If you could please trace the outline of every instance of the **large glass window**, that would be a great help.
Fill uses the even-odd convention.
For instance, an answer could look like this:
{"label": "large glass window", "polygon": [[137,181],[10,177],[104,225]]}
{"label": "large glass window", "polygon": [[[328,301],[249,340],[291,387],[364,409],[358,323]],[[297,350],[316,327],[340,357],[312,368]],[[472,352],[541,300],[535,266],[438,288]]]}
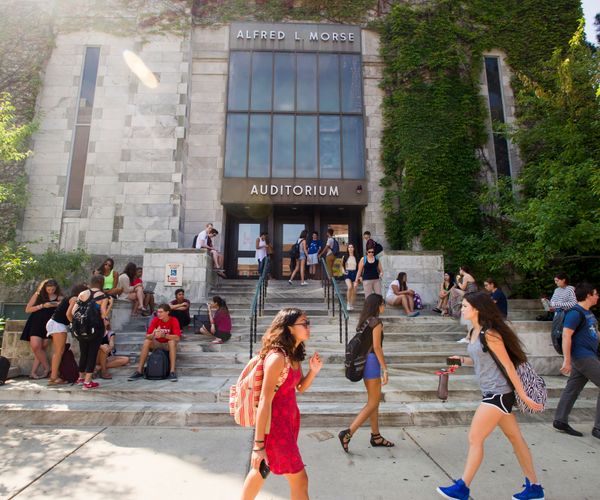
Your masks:
{"label": "large glass window", "polygon": [[79,210],[81,206],[86,166],[92,115],[95,93],[100,51],[100,47],[87,47],[84,60],[78,104],[76,124],[70,161],[69,179],[68,183],[65,207],[68,210]]}
{"label": "large glass window", "polygon": [[225,177],[250,177],[352,179],[364,178],[365,166],[361,60],[358,54],[274,52],[265,51],[233,51],[230,56],[227,126],[225,160]]}
{"label": "large glass window", "polygon": [[[485,65],[486,77],[488,88],[488,94],[489,104],[492,122],[492,126],[505,123],[505,118],[499,62],[498,57],[485,57]],[[494,132],[493,137],[497,175],[511,176],[511,171],[507,139],[501,134]]]}

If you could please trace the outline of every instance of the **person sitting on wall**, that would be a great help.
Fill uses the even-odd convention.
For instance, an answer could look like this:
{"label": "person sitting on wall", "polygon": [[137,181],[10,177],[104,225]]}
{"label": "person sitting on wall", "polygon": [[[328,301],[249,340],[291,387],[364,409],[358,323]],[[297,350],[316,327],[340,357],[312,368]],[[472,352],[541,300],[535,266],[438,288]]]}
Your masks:
{"label": "person sitting on wall", "polygon": [[181,337],[181,330],[178,322],[176,318],[170,316],[170,308],[169,304],[163,303],[158,306],[157,311],[157,315],[150,323],[140,354],[138,365],[136,371],[127,380],[133,381],[143,377],[143,373],[144,365],[151,350],[161,349],[169,351],[170,369],[169,379],[174,383],[178,380],[176,372],[176,357],[178,344]]}
{"label": "person sitting on wall", "polygon": [[231,331],[232,327],[231,318],[225,300],[218,296],[214,296],[212,300],[212,304],[208,304],[209,317],[210,321],[210,332],[204,325],[200,327],[200,333],[214,337],[212,343],[221,344],[227,341],[231,338]]}
{"label": "person sitting on wall", "polygon": [[206,239],[201,239],[199,234],[198,240],[199,248],[206,249],[209,254],[212,258],[214,267],[217,274],[223,278],[227,278],[226,277],[223,267],[223,257],[218,251],[214,244],[214,240],[219,234],[217,230],[212,228],[207,231]]}
{"label": "person sitting on wall", "polygon": [[175,291],[175,299],[170,302],[170,316],[176,318],[178,321],[181,329],[186,328],[191,322],[191,318],[189,312],[191,303],[185,296],[185,291],[180,288]]}
{"label": "person sitting on wall", "polygon": [[135,285],[133,284],[136,278],[137,265],[130,261],[126,266],[123,272],[119,277],[118,286],[122,291],[118,298],[119,300],[132,302],[132,316],[136,316],[140,310],[144,316],[148,316],[151,313],[144,307],[144,299],[143,286],[141,282]]}
{"label": "person sitting on wall", "polygon": [[436,307],[434,307],[431,311],[442,314],[444,316],[448,316],[448,305],[450,293],[451,288],[455,286],[454,284],[453,275],[449,272],[444,272],[444,278],[440,286],[438,295],[439,299]]}
{"label": "person sitting on wall", "polygon": [[146,290],[144,283],[142,279],[143,273],[143,267],[137,267],[136,272],[136,278],[134,279],[133,286],[141,285],[143,290],[144,296],[144,307],[148,310],[149,314],[153,313],[155,305],[154,296],[154,291]]}
{"label": "person sitting on wall", "polygon": [[201,242],[206,240],[208,236],[208,232],[212,229],[213,229],[213,224],[211,223],[207,223],[204,230],[202,231],[194,237],[193,244],[192,246],[197,249],[198,249],[202,248],[201,243]]}

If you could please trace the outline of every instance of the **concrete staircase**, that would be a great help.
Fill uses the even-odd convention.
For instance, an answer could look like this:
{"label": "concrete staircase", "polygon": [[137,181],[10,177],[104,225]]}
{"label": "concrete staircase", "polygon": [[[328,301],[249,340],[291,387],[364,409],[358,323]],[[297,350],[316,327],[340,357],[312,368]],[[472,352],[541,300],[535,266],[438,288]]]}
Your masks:
{"label": "concrete staircase", "polygon": [[[225,426],[234,424],[227,411],[228,390],[249,358],[249,310],[256,281],[226,280],[213,292],[227,299],[233,322],[232,339],[226,344],[216,345],[186,329],[178,357],[179,382],[139,380],[131,383],[126,380],[137,360],[146,320],[133,318],[117,336],[117,353],[131,356],[131,366],[112,370],[113,380],[100,380],[101,388],[85,392],[76,386],[48,388],[43,381],[15,379],[0,389],[0,408],[5,425],[110,425]],[[390,372],[390,383],[382,389],[381,424],[389,426],[468,424],[481,396],[470,368],[462,368],[450,379],[450,398],[445,404],[436,398],[437,378],[433,372],[444,365],[448,354],[466,354],[466,346],[455,342],[465,335],[465,327],[454,320],[425,311],[418,318],[407,318],[388,306],[383,318],[385,333],[384,349]],[[258,333],[265,331],[275,313],[282,307],[294,306],[304,308],[311,320],[311,338],[306,349],[309,355],[317,350],[326,363],[309,392],[297,395],[304,425],[322,427],[346,426],[367,400],[363,383],[352,384],[343,377],[344,344],[340,344],[339,319],[328,315],[320,284],[315,282],[306,287],[273,281],[269,285],[265,314],[258,321]],[[549,324],[533,320],[539,312],[539,301],[509,301],[510,316],[517,331],[549,336]],[[594,418],[597,389],[591,385],[583,391],[572,415],[573,421]],[[565,382],[564,377],[545,377],[549,388],[549,408],[543,415],[518,417],[523,420],[552,420],[553,411]],[[359,295],[356,310],[352,312],[348,327],[349,337],[353,335],[362,301]]]}

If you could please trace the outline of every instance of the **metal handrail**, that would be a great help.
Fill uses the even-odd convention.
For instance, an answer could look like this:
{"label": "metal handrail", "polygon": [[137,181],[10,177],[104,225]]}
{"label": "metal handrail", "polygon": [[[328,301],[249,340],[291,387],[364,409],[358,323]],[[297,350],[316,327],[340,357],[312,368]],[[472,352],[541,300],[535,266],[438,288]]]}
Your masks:
{"label": "metal handrail", "polygon": [[345,346],[348,342],[348,322],[349,316],[346,303],[334,277],[331,276],[327,267],[325,259],[321,258],[320,260],[324,271],[323,276],[322,283],[328,311],[330,310],[330,301],[331,303],[332,316],[335,317],[335,306],[336,298],[339,305],[339,321],[340,343],[343,343],[342,332],[342,317],[344,318],[345,328]]}
{"label": "metal handrail", "polygon": [[[257,318],[263,314],[268,284],[268,276],[270,265],[270,261],[268,260],[264,263],[263,268],[258,280],[250,310],[250,338],[249,345],[250,359],[253,355],[253,344],[257,342]],[[269,255],[264,258],[269,260]]]}

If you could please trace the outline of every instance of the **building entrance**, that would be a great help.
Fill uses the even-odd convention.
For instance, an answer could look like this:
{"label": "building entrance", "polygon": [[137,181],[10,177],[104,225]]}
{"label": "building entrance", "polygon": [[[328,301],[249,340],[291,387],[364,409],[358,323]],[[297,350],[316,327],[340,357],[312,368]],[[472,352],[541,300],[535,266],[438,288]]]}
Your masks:
{"label": "building entrance", "polygon": [[312,232],[316,230],[323,246],[326,242],[327,228],[332,227],[341,252],[345,252],[350,241],[362,253],[361,226],[361,217],[362,207],[332,207],[301,205],[298,206],[227,207],[227,228],[225,244],[226,272],[228,276],[234,278],[256,278],[258,274],[258,263],[255,257],[256,240],[262,231],[267,231],[273,250],[271,257],[271,276],[276,279],[287,279],[291,274],[289,253],[303,230],[307,230],[307,243],[311,240]]}

